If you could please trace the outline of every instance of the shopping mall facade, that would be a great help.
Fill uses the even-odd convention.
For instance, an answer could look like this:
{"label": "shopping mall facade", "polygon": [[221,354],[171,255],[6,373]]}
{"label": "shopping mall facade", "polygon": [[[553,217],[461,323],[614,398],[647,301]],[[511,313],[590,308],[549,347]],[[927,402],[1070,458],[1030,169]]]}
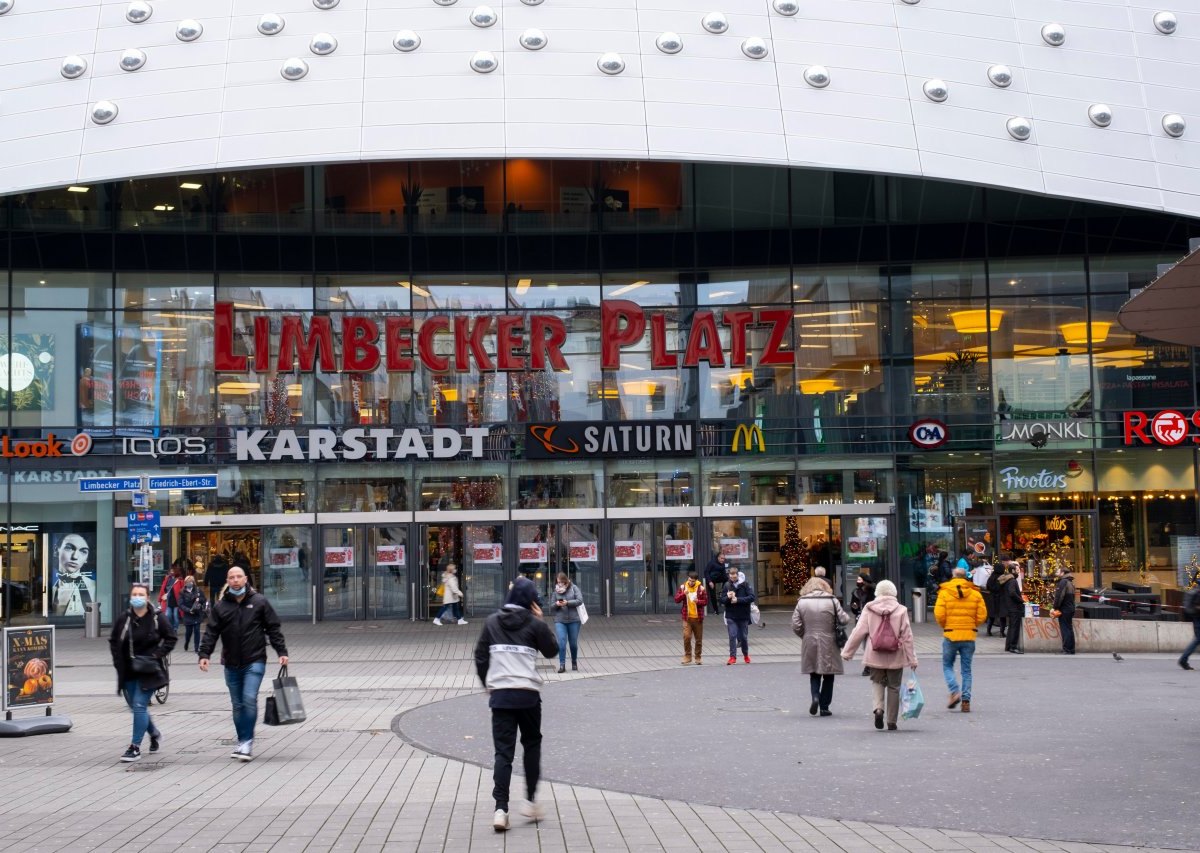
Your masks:
{"label": "shopping mall facade", "polygon": [[[645,1],[604,10],[612,31],[597,31],[584,11],[524,0],[493,11],[439,3],[275,2],[286,29],[253,12],[181,22],[183,3],[106,3],[50,12],[0,0],[0,41],[17,57],[0,89],[0,254],[5,312],[0,380],[3,619],[77,622],[80,586],[110,614],[143,567],[143,546],[129,542],[134,493],[147,488],[159,526],[147,566],[241,555],[283,615],[307,619],[427,619],[446,563],[458,565],[471,614],[495,608],[512,576],[572,575],[593,613],[672,612],[674,585],[721,549],[771,604],[794,601],[780,552],[833,567],[844,584],[862,569],[920,589],[930,550],[1037,553],[1051,546],[1090,583],[1142,580],[1170,599],[1198,553],[1196,351],[1124,332],[1116,312],[1200,237],[1200,145],[1180,115],[1200,101],[1188,15],[1166,30],[1151,7],[1108,21],[1104,3],[1076,3],[1062,41],[1040,21],[940,11],[930,3],[846,3],[817,20],[786,1],[731,4],[722,31],[699,12],[650,11]],[[66,61],[52,31],[88,45]],[[547,49],[528,49],[538,26]]]}

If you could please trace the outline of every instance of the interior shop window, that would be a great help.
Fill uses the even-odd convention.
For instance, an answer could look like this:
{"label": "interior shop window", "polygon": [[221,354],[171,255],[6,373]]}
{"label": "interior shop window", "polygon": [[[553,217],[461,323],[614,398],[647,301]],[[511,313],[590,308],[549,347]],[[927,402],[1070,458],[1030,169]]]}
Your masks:
{"label": "interior shop window", "polygon": [[409,481],[407,477],[390,475],[385,471],[381,471],[377,465],[372,465],[370,475],[365,470],[362,477],[331,477],[322,479],[319,484],[320,494],[319,507],[321,512],[391,512],[406,511],[410,509],[409,494]]}
{"label": "interior shop window", "polygon": [[1071,419],[1091,421],[1094,408],[1091,385],[1087,302],[1083,297],[1028,296],[1020,299],[993,299],[988,314],[991,331],[991,361],[995,408],[1001,420]]}
{"label": "interior shop window", "polygon": [[1194,403],[1192,372],[1193,349],[1186,347],[1153,340],[1125,331],[1118,319],[1118,312],[1127,300],[1127,294],[1119,292],[1092,296],[1089,324],[1075,326],[1076,334],[1090,337],[1092,351],[1093,383],[1097,398],[1096,407],[1105,421],[1120,421],[1122,411],[1139,409],[1154,412],[1173,407],[1191,407]]}
{"label": "interior shop window", "polygon": [[507,231],[519,233],[534,233],[595,230],[598,222],[593,199],[599,180],[597,165],[591,161],[513,159],[506,164],[506,189],[505,222]]}
{"label": "interior shop window", "polygon": [[871,265],[847,265],[843,266],[797,267],[793,274],[793,295],[797,311],[804,311],[804,303],[844,302],[850,300],[886,300],[888,293],[888,275],[885,268]]}
{"label": "interior shop window", "polygon": [[184,176],[167,176],[132,179],[114,185],[117,194],[116,205],[118,230],[127,231],[202,231],[211,230],[218,180],[214,174]]}
{"label": "interior shop window", "polygon": [[792,466],[783,466],[775,462],[754,463],[745,461],[718,463],[714,460],[711,464],[706,463],[703,473],[702,491],[705,504],[711,506],[776,505],[796,503],[796,475]]}
{"label": "interior shop window", "polygon": [[693,484],[697,482],[695,463],[683,463],[676,467],[666,467],[662,463],[632,460],[608,463],[608,487],[607,506],[612,507],[663,506],[674,507],[698,505]]}
{"label": "interior shop window", "polygon": [[629,300],[644,308],[662,306],[683,308],[697,305],[696,275],[686,271],[659,270],[639,271],[618,271],[606,272],[603,277],[603,296],[604,300],[617,299]]}
{"label": "interior shop window", "polygon": [[837,404],[825,411],[827,426],[835,429],[863,417],[888,417],[889,407],[881,361],[882,342],[886,339],[888,318],[885,303],[856,302],[852,303],[806,303],[795,306],[794,325],[796,348],[797,391],[806,398],[820,398]]}
{"label": "interior shop window", "polygon": [[353,232],[401,232],[413,230],[410,225],[415,225],[420,199],[414,192],[408,164],[404,162],[334,164],[318,167],[318,186],[322,188],[321,199],[323,214],[317,227],[332,231]]}
{"label": "interior shop window", "polygon": [[507,505],[506,480],[506,466],[502,464],[487,464],[473,463],[466,469],[469,473],[455,474],[453,469],[459,466],[442,466],[451,469],[434,476],[422,475],[420,482],[420,498],[417,507],[422,510],[490,510],[505,509]]}
{"label": "interior shop window", "polygon": [[1132,297],[1134,291],[1146,286],[1158,277],[1158,269],[1160,264],[1173,264],[1180,260],[1180,252],[1169,252],[1162,254],[1118,255],[1091,255],[1088,260],[1089,285],[1092,294],[1105,293],[1120,294],[1124,301]]}
{"label": "interior shop window", "polygon": [[411,223],[412,230],[421,233],[436,234],[486,233],[499,231],[504,221],[504,162],[499,160],[447,160],[412,163],[405,197],[418,208]]}
{"label": "interior shop window", "polygon": [[514,486],[512,494],[512,509],[588,508],[600,507],[603,488],[603,472],[601,463],[548,463],[526,462],[514,470]]}
{"label": "interior shop window", "polygon": [[[785,448],[794,440],[785,433],[792,427],[797,416],[795,370],[791,365],[747,367],[712,367],[701,361],[698,376],[698,390],[702,417],[746,423],[757,423],[765,434],[770,433],[777,435],[776,441],[766,441],[765,453],[790,452]],[[733,439],[731,434],[723,438],[719,436],[711,438],[715,453],[727,452]],[[726,431],[731,433],[735,426],[730,426]]]}
{"label": "interior shop window", "polygon": [[599,307],[600,297],[599,276],[594,274],[532,274],[513,273],[508,277],[507,300],[509,305],[538,311],[592,309]]}
{"label": "interior shop window", "polygon": [[[431,367],[414,358],[414,371],[410,374],[413,415],[420,423],[480,425],[489,422],[506,421],[508,413],[509,375],[496,369],[495,335],[485,335],[483,345],[484,355],[491,367],[481,368],[478,358],[468,347],[458,353],[456,323],[464,323],[467,330],[475,328],[475,323],[484,321],[489,315],[418,313],[415,318],[413,336],[417,341],[427,328],[431,328],[432,356],[441,360],[445,368]],[[456,370],[459,356],[466,360],[466,370]]]}
{"label": "interior shop window", "polygon": [[792,293],[790,272],[785,268],[762,268],[739,270],[710,270],[696,274],[696,285],[698,305],[719,310],[753,306],[791,308]]}
{"label": "interior shop window", "polygon": [[[115,300],[118,308],[130,311],[139,310],[149,312],[212,311],[214,300],[214,277],[210,274],[137,273],[117,273]],[[172,319],[171,314],[153,314],[156,318]]]}
{"label": "interior shop window", "polygon": [[811,228],[878,224],[886,221],[886,177],[869,174],[802,169],[791,169],[793,226],[799,228]]}
{"label": "interior shop window", "polygon": [[1087,284],[1083,258],[1067,256],[1030,259],[995,259],[989,262],[990,292],[994,299],[1027,295],[1080,294],[1086,292]]}
{"label": "interior shop window", "polygon": [[401,281],[398,286],[411,290],[413,308],[418,311],[438,312],[443,311],[497,309],[503,310],[506,306],[505,280],[503,275],[464,275],[428,275],[415,277],[411,282]]}
{"label": "interior shop window", "polygon": [[310,581],[310,566],[313,559],[312,528],[308,526],[271,526],[263,529],[261,538],[262,548],[261,558],[263,590],[280,616],[287,617],[312,616],[312,599]]}
{"label": "interior shop window", "polygon": [[112,205],[106,184],[74,184],[64,187],[20,194],[10,197],[9,206],[12,228],[20,230],[95,230],[108,228],[111,221]]}
{"label": "interior shop window", "polygon": [[327,402],[314,391],[320,380],[311,373],[285,372],[272,369],[267,372],[220,373],[216,378],[216,423],[217,427],[259,426],[284,427],[316,421],[315,411],[321,411],[325,418],[324,423],[334,422],[328,408],[318,408],[319,401]]}
{"label": "interior shop window", "polygon": [[[12,273],[11,304],[7,288],[0,287],[4,304],[20,309],[67,309],[101,311],[111,308],[113,303],[113,278],[111,273],[84,272],[65,272],[53,270],[41,270],[33,271],[17,270]],[[4,275],[0,272],[0,284],[5,283]]]}
{"label": "interior shop window", "polygon": [[968,417],[976,421],[991,421],[991,404],[990,397],[991,378],[988,339],[989,329],[999,329],[1004,314],[990,313],[984,299],[959,299],[943,297],[914,298],[906,306],[911,312],[913,375],[912,401],[914,417]]}
{"label": "interior shop window", "polygon": [[888,177],[888,199],[891,222],[916,224],[977,222],[983,220],[983,188],[966,184],[917,178]]}
{"label": "interior shop window", "polygon": [[603,161],[598,164],[598,180],[588,191],[593,210],[599,210],[602,231],[673,231],[693,228],[689,188],[690,170],[688,164],[638,161]]}
{"label": "interior shop window", "polygon": [[600,342],[599,311],[592,309],[578,309],[573,311],[537,312],[557,316],[565,326],[566,338],[560,349],[569,370],[555,370],[549,362],[541,369],[532,369],[528,345],[531,323],[527,315],[522,347],[514,350],[525,359],[526,369],[508,372],[508,420],[518,423],[593,420],[603,418],[605,402],[602,391],[602,373],[600,369]]}
{"label": "interior shop window", "polygon": [[311,169],[306,167],[283,167],[274,169],[231,172],[220,175],[215,184],[218,228],[222,231],[245,232],[284,232],[308,230],[311,226]]}
{"label": "interior shop window", "polygon": [[789,212],[788,172],[784,168],[719,164],[695,164],[694,168],[696,226],[699,231],[787,229]]}
{"label": "interior shop window", "polygon": [[218,486],[217,490],[170,492],[172,513],[192,515],[241,515],[295,513],[308,513],[314,511],[313,469],[307,464],[273,462],[261,467],[252,465],[228,466],[218,469]]}
{"label": "interior shop window", "polygon": [[[80,310],[39,311],[14,309],[11,313],[11,328],[0,324],[0,358],[7,381],[0,384],[0,409],[8,409],[12,427],[33,429],[82,427],[86,423],[111,424],[111,408],[106,399],[113,393],[112,348],[94,348],[91,335],[95,331],[102,339],[113,334],[111,313]],[[93,405],[93,391],[101,397],[99,408]],[[39,431],[23,437],[42,438]]]}
{"label": "interior shop window", "polygon": [[397,313],[407,312],[412,306],[412,287],[406,276],[394,275],[321,275],[316,277],[315,307],[318,312],[365,311]]}
{"label": "interior shop window", "polygon": [[232,303],[235,310],[235,335],[252,335],[255,312],[274,310],[300,312],[312,310],[314,293],[312,276],[297,274],[269,273],[257,274],[223,273],[218,276],[216,298],[218,302]]}
{"label": "interior shop window", "polygon": [[[211,426],[214,417],[213,322],[211,310],[179,310],[168,303],[164,306],[146,301],[147,308],[117,311],[115,330],[93,328],[79,338],[81,350],[90,346],[96,366],[92,378],[98,384],[108,384],[104,376],[112,374],[113,400],[112,408],[117,428],[135,434],[155,425],[170,426],[182,425]],[[91,407],[98,415],[104,409],[94,393]],[[116,360],[110,367],[102,356],[110,350]]]}

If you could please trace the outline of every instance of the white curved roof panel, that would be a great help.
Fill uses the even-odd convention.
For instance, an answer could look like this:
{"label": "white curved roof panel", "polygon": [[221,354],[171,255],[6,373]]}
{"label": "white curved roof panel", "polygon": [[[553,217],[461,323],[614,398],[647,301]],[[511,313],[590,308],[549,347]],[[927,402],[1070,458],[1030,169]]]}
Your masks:
{"label": "white curved roof panel", "polygon": [[[0,193],[134,176],[297,162],[439,158],[542,157],[692,160],[812,166],[963,181],[1200,216],[1200,0],[1121,0],[629,0],[0,0],[0,85]],[[62,67],[71,55],[86,61],[86,71],[68,80]],[[402,30],[420,37],[415,50],[399,50],[394,42]],[[1003,88],[988,78],[993,65],[1007,66],[1011,83]],[[663,33],[675,33],[683,48],[671,54],[657,46]],[[200,36],[185,42],[178,31],[185,20],[201,24]],[[117,106],[106,125],[92,118],[100,101]],[[263,15],[283,19],[273,30]]]}

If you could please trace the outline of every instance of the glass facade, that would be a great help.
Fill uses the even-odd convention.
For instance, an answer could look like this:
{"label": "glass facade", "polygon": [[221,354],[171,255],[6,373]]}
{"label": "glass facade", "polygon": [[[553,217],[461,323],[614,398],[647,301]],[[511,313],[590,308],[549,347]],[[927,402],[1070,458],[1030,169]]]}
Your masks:
{"label": "glass facade", "polygon": [[[293,166],[233,173],[164,176],[1,198],[0,430],[4,435],[3,618],[79,618],[86,593],[110,608],[138,572],[239,554],[289,617],[425,618],[446,564],[457,565],[471,613],[493,607],[517,571],[547,586],[558,570],[575,577],[596,612],[671,610],[673,584],[721,548],[780,603],[791,594],[779,552],[791,531],[844,578],[861,569],[896,578],[906,594],[923,586],[931,551],[961,551],[970,542],[1032,558],[1056,541],[1094,584],[1148,584],[1169,601],[1200,542],[1197,538],[1195,442],[1137,426],[1137,416],[1196,411],[1195,352],[1127,334],[1115,320],[1120,306],[1200,234],[1200,222],[1173,216],[912,178],[715,164],[493,160]],[[80,492],[81,477],[216,473],[217,488],[163,488],[152,493],[165,530],[146,563],[124,535],[132,494]],[[75,535],[86,544],[88,584],[58,584],[79,567],[56,561]],[[940,424],[945,444],[909,437],[919,424]],[[86,453],[72,454],[74,436],[91,437]]]}

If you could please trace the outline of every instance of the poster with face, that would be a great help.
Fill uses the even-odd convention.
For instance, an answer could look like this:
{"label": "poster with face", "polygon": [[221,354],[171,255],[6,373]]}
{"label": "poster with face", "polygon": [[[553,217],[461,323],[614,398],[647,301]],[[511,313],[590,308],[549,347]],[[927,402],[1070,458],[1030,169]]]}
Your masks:
{"label": "poster with face", "polygon": [[49,531],[50,561],[50,583],[49,614],[58,616],[83,617],[85,610],[84,605],[95,602],[96,592],[95,542],[96,536],[95,525],[81,523],[73,525],[63,525]]}

